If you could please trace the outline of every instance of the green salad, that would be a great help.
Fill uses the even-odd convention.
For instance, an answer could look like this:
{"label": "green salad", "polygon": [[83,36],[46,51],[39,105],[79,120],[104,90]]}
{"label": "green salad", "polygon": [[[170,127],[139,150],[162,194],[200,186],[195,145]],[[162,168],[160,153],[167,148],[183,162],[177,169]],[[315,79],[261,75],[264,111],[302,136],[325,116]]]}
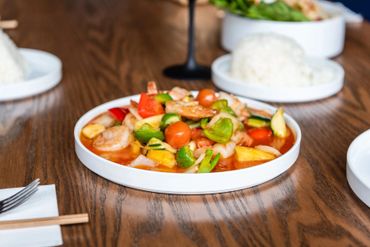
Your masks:
{"label": "green salad", "polygon": [[210,4],[211,3],[217,7],[225,9],[234,14],[254,19],[284,21],[300,22],[305,21],[310,21],[311,19],[306,16],[299,8],[295,8],[289,5],[282,0],[278,0],[271,3],[268,3],[250,0],[210,0]]}

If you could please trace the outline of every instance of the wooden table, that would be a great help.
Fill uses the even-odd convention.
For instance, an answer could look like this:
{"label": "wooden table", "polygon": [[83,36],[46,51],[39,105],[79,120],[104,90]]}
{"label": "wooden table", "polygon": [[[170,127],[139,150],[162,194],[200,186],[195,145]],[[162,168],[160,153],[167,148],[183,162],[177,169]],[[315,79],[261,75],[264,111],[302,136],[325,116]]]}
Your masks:
{"label": "wooden table", "polygon": [[[89,109],[106,101],[141,92],[148,80],[156,80],[162,89],[177,85],[191,89],[213,87],[211,82],[190,82],[170,80],[161,74],[163,67],[184,61],[186,44],[187,10],[171,2],[155,0],[127,1],[119,0],[56,0],[10,1],[0,0],[0,13],[5,18],[15,18],[19,20],[19,28],[8,32],[19,46],[40,49],[54,53],[63,60],[64,76],[61,84],[49,92],[28,99],[0,104],[0,188],[22,186],[38,176],[44,184],[56,184],[60,214],[89,212],[91,224],[63,227],[64,246],[275,246],[366,246],[370,246],[370,210],[353,194],[346,181],[346,153],[351,140],[370,127],[370,23],[348,27],[345,52],[336,59],[346,69],[346,83],[344,89],[336,96],[312,103],[284,105],[288,112],[299,122],[303,132],[302,146],[299,159],[287,173],[265,184],[236,192],[203,196],[177,196],[144,192],[117,185],[96,175],[84,167],[77,158],[74,151],[73,128],[78,118]],[[220,19],[216,10],[210,6],[197,7],[197,56],[200,63],[209,64],[224,52],[219,46]]]}

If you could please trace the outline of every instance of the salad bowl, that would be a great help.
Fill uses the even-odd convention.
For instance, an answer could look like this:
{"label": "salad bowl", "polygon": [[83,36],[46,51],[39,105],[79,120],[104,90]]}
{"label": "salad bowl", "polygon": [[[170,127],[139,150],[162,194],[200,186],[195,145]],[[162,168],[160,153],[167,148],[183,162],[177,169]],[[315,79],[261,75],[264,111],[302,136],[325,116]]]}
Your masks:
{"label": "salad bowl", "polygon": [[345,30],[345,22],[344,15],[338,7],[332,3],[325,1],[320,1],[319,3],[324,10],[331,16],[327,19],[316,21],[294,22],[250,19],[250,18],[239,16],[226,11],[226,13],[222,23],[221,40],[221,44],[224,49],[231,52],[245,36],[256,33],[278,33],[289,37],[295,40],[304,50],[307,56],[328,58],[338,56],[342,51],[344,46]]}

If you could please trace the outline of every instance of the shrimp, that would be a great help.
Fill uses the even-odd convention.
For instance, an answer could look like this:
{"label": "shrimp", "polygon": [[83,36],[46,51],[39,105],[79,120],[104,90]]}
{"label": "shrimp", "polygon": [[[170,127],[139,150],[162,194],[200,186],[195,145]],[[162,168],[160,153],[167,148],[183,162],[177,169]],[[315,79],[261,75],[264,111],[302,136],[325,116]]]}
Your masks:
{"label": "shrimp", "polygon": [[157,86],[155,81],[151,81],[147,83],[147,93],[150,94],[157,94],[158,92]]}
{"label": "shrimp", "polygon": [[119,126],[115,126],[108,129],[101,133],[93,142],[93,147],[98,150],[101,151],[108,151],[106,152],[120,150],[126,148],[133,140],[133,136],[131,132],[127,126],[123,125]]}
{"label": "shrimp", "polygon": [[181,100],[185,98],[187,96],[191,95],[191,92],[185,89],[179,87],[175,87],[169,91],[169,93],[173,100]]}
{"label": "shrimp", "polygon": [[109,113],[105,113],[100,115],[91,121],[90,123],[94,124],[98,124],[102,125],[107,128],[108,128],[114,125],[115,121],[115,120]]}
{"label": "shrimp", "polygon": [[232,136],[231,140],[237,144],[237,145],[250,146],[253,144],[253,138],[248,135],[245,131],[238,131]]}
{"label": "shrimp", "polygon": [[170,101],[166,103],[166,113],[176,113],[184,117],[189,119],[196,120],[203,118],[213,117],[216,113],[216,111],[212,109],[204,107],[198,104],[198,102],[188,102],[174,101]]}

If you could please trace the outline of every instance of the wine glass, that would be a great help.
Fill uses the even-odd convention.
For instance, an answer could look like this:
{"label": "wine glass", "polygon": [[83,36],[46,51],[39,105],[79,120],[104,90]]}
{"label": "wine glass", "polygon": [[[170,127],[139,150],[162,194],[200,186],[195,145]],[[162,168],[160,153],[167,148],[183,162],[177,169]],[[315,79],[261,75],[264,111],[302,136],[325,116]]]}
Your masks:
{"label": "wine glass", "polygon": [[194,55],[195,51],[195,47],[194,40],[195,42],[194,23],[194,18],[195,4],[196,0],[189,0],[189,16],[188,39],[188,48],[187,59],[184,64],[176,65],[171,66],[164,69],[163,73],[170,78],[188,80],[210,80],[211,76],[210,68],[205,66],[199,65],[197,63]]}

